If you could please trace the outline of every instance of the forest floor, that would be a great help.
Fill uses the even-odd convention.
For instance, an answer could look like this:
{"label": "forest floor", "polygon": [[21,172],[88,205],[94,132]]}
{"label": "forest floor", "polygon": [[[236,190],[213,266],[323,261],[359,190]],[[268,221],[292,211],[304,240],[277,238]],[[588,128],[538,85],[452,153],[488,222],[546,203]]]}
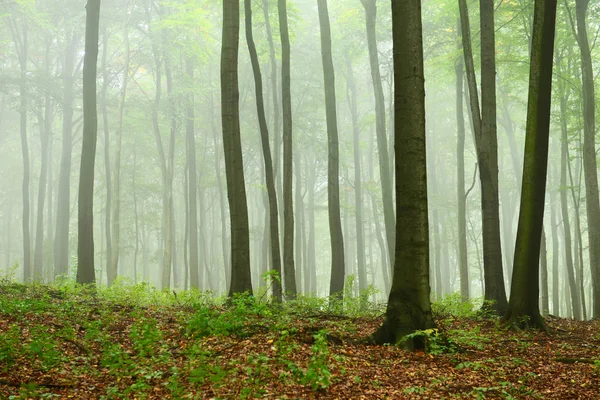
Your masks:
{"label": "forest floor", "polygon": [[395,346],[366,345],[363,340],[382,324],[382,308],[363,310],[364,303],[359,299],[348,300],[342,308],[325,308],[323,299],[303,298],[278,308],[244,297],[236,298],[230,306],[219,305],[201,294],[185,292],[175,295],[150,289],[146,286],[118,287],[91,295],[73,285],[62,286],[22,285],[5,282],[0,284],[0,399],[50,398],[89,399],[129,398],[134,399],[232,399],[255,398],[292,399],[435,399],[440,398],[511,399],[598,399],[600,395],[600,321],[582,322],[550,317],[546,320],[555,333],[507,331],[500,326],[497,318],[481,316],[452,296],[433,307],[439,330],[420,333],[428,337],[429,352],[407,352]]}

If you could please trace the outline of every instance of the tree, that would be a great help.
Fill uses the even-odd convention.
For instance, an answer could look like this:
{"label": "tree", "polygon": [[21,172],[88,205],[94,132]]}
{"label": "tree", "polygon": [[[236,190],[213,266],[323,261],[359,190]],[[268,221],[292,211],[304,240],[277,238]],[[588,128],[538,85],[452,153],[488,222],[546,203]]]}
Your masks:
{"label": "tree", "polygon": [[[460,281],[461,300],[466,302],[469,298],[469,284],[467,244],[466,209],[465,176],[464,160],[465,142],[465,126],[463,102],[464,68],[464,62],[460,56],[455,65],[456,85],[456,110],[457,132],[457,197],[458,209],[457,213],[458,221],[458,257]],[[459,19],[457,26],[459,38],[457,45],[459,50],[463,50],[460,40],[461,32]]]}
{"label": "tree", "polygon": [[84,122],[78,200],[78,250],[77,283],[95,283],[93,226],[93,205],[94,171],[97,136],[96,86],[99,30],[100,0],[88,0],[86,8],[86,19],[85,50],[83,72],[83,116]]}
{"label": "tree", "polygon": [[377,145],[380,177],[382,189],[382,197],[384,216],[384,220],[390,265],[394,265],[394,254],[395,234],[393,198],[392,190],[393,180],[390,171],[390,163],[388,155],[388,148],[386,126],[385,101],[381,76],[379,61],[379,53],[377,48],[376,33],[377,7],[376,0],[360,0],[365,10],[366,30],[370,67],[375,101],[376,121],[376,129]]}
{"label": "tree", "polygon": [[279,234],[278,208],[274,174],[265,109],[263,95],[263,87],[259,61],[253,37],[252,26],[252,9],[250,0],[244,0],[245,12],[245,20],[246,38],[251,60],[255,83],[256,101],[265,171],[265,177],[267,189],[269,213],[269,221],[270,243],[273,269],[278,275],[278,279],[273,280],[273,295],[277,301],[282,301],[281,274],[281,260]]}
{"label": "tree", "polygon": [[290,44],[287,11],[287,0],[278,0],[278,7],[282,54],[282,105],[283,127],[283,190],[284,212],[284,233],[283,254],[284,284],[285,290],[291,297],[295,297],[296,293],[296,288],[294,258],[294,223],[292,190],[293,176],[293,155],[292,151],[293,133],[291,95],[291,89]]}
{"label": "tree", "polygon": [[[373,339],[378,343],[397,343],[416,330],[431,329],[435,327],[430,306],[429,267],[429,243],[426,160],[425,99],[421,12],[421,0],[392,1],[392,14],[393,34],[395,117],[394,132],[395,136],[396,204],[397,213],[394,273],[384,323],[375,333]],[[405,346],[409,348],[423,347],[425,343],[414,338],[406,341]]]}
{"label": "tree", "polygon": [[341,298],[343,294],[345,275],[344,248],[340,210],[339,179],[339,151],[335,86],[335,76],[331,48],[331,35],[329,23],[329,15],[326,0],[317,0],[321,34],[321,48],[324,78],[328,145],[328,209],[332,260],[331,267],[330,296],[336,295]]}
{"label": "tree", "polygon": [[248,215],[241,143],[239,113],[238,64],[239,34],[239,0],[223,0],[223,23],[221,57],[221,101],[223,138],[226,172],[227,189],[230,212],[231,234],[231,285],[229,289],[229,295],[246,292],[252,293],[249,240]]}
{"label": "tree", "polygon": [[588,219],[588,233],[591,275],[592,273],[593,301],[592,316],[600,319],[600,260],[600,201],[598,187],[598,172],[597,168],[595,136],[595,101],[594,74],[589,41],[587,31],[587,25],[586,16],[590,0],[576,0],[577,41],[580,49],[581,61],[584,129],[583,160],[585,181],[587,217]]}
{"label": "tree", "polygon": [[477,154],[481,186],[482,227],[485,280],[484,299],[493,302],[492,306],[497,313],[501,315],[506,311],[507,304],[502,264],[499,211],[497,140],[496,131],[495,56],[494,14],[493,0],[484,0],[480,1],[481,27],[482,101],[480,110],[470,33],[470,25],[466,0],[459,0],[463,50],[467,75],[470,104]]}
{"label": "tree", "polygon": [[[195,125],[194,98],[193,87],[190,87],[187,95],[186,104],[186,149],[187,171],[187,205],[189,218],[185,218],[188,224],[188,228],[187,232],[189,233],[187,246],[189,251],[189,266],[191,287],[196,288],[200,287],[199,268],[198,239],[197,175],[196,154]],[[194,60],[192,56],[186,57],[186,73],[189,80],[189,84],[193,86],[194,78]]]}
{"label": "tree", "polygon": [[510,299],[504,320],[506,324],[521,327],[533,327],[541,329],[548,329],[539,310],[539,263],[545,200],[552,87],[552,74],[557,0],[535,0],[535,6],[531,48],[530,78],[523,171],[521,198]]}

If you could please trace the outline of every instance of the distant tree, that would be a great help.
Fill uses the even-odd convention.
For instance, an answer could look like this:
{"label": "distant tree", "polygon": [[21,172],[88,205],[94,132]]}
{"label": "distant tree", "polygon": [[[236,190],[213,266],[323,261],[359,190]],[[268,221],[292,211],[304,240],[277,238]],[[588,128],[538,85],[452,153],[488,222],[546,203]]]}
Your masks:
{"label": "distant tree", "polygon": [[294,224],[292,188],[293,180],[293,157],[292,152],[293,134],[291,92],[290,44],[287,11],[287,0],[278,0],[279,21],[282,51],[282,104],[283,126],[283,188],[284,210],[284,225],[283,262],[284,284],[285,292],[294,298],[297,292],[296,285],[294,257]]}
{"label": "distant tree", "polygon": [[336,295],[342,298],[345,278],[344,245],[341,222],[339,184],[339,150],[335,84],[335,77],[331,47],[331,37],[327,0],[317,0],[321,34],[321,48],[324,78],[328,146],[328,211],[331,246],[332,262],[331,267],[330,296]]}
{"label": "distant tree", "polygon": [[382,189],[382,198],[384,217],[384,221],[389,258],[390,265],[394,265],[395,225],[395,219],[392,188],[393,186],[393,178],[390,171],[390,163],[388,153],[388,142],[386,128],[386,123],[385,100],[380,69],[379,54],[377,46],[376,32],[377,16],[377,0],[360,0],[365,10],[366,32],[372,84],[375,101],[376,123],[376,130],[379,171]]}
{"label": "distant tree", "polygon": [[252,11],[251,0],[244,0],[245,14],[246,38],[251,60],[255,83],[256,102],[265,170],[265,178],[268,196],[270,244],[273,269],[278,274],[278,278],[273,281],[273,295],[277,301],[282,301],[281,272],[281,255],[280,250],[278,208],[272,157],[271,153],[268,128],[267,124],[263,94],[262,76],[257,52],[253,37],[252,26]]}
{"label": "distant tree", "polygon": [[231,285],[229,289],[229,295],[246,292],[252,293],[250,262],[248,215],[240,132],[238,73],[238,60],[240,19],[239,0],[223,0],[223,21],[221,63],[221,96],[222,124],[228,198],[230,211],[231,233]]}
{"label": "distant tree", "polygon": [[[413,331],[435,328],[430,305],[429,258],[429,239],[427,193],[425,105],[421,4],[420,0],[392,1],[393,44],[394,64],[395,129],[396,203],[397,214],[395,258],[393,278],[384,324],[374,333],[373,339],[378,343],[397,343]],[[405,342],[405,347],[414,349],[425,346],[423,342],[414,338]]]}
{"label": "distant tree", "polygon": [[83,72],[83,117],[84,123],[78,199],[78,250],[77,283],[95,283],[94,252],[93,227],[93,213],[94,171],[97,136],[97,122],[96,89],[100,7],[101,0],[88,0],[86,8],[86,21],[85,50]]}
{"label": "distant tree", "polygon": [[523,328],[533,327],[546,330],[547,327],[539,309],[539,263],[545,201],[552,86],[553,57],[557,0],[535,0],[535,6],[531,50],[530,77],[522,187],[520,208],[511,289],[510,301],[504,320],[506,324]]}

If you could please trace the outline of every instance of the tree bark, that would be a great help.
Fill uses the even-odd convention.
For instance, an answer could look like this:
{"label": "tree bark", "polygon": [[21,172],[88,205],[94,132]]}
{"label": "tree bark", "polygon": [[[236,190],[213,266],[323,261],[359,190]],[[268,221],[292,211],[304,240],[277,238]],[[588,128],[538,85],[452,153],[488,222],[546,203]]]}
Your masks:
{"label": "tree bark", "polygon": [[245,14],[246,38],[251,60],[254,75],[257,112],[260,130],[261,141],[263,156],[269,208],[268,214],[269,218],[271,253],[271,261],[273,266],[273,270],[277,273],[278,279],[273,279],[273,295],[276,301],[281,302],[282,298],[281,275],[281,260],[279,236],[279,216],[275,183],[275,177],[271,153],[268,128],[267,123],[264,103],[262,78],[258,56],[253,38],[252,25],[252,8],[250,0],[244,0],[245,10]]}
{"label": "tree bark", "polygon": [[499,210],[497,145],[496,128],[495,61],[494,8],[492,0],[484,0],[480,2],[481,7],[482,79],[482,107],[480,112],[470,34],[470,27],[466,0],[459,0],[463,46],[475,140],[476,144],[481,187],[482,227],[485,283],[484,298],[498,314],[502,315],[506,310],[507,304],[502,265]]}
{"label": "tree bark", "polygon": [[291,96],[291,89],[290,44],[288,27],[287,6],[287,0],[278,0],[279,21],[282,51],[282,99],[283,121],[283,187],[284,209],[284,234],[283,253],[284,287],[285,292],[293,299],[296,295],[295,269],[294,262],[294,223],[292,190],[293,180],[293,152],[292,148],[293,134]]}
{"label": "tree bark", "polygon": [[231,230],[231,259],[232,267],[231,286],[229,290],[229,295],[247,292],[252,295],[249,238],[248,215],[244,175],[240,131],[239,108],[238,68],[239,32],[239,0],[223,0],[223,22],[221,64],[221,100],[223,140],[226,170],[228,201],[229,199]]}
{"label": "tree bark", "polygon": [[[425,98],[421,9],[421,0],[408,0],[392,2],[392,14],[394,53],[395,97],[395,127],[396,203],[397,213],[395,259],[393,280],[384,323],[373,335],[376,343],[397,343],[416,330],[435,328],[430,305],[429,272],[429,244],[426,163]],[[413,349],[426,347],[423,338],[415,337],[404,342],[404,347]]]}
{"label": "tree bark", "polygon": [[77,283],[87,284],[95,282],[94,253],[93,226],[93,205],[94,171],[97,135],[96,85],[99,30],[100,0],[88,0],[87,4],[84,65],[83,70],[83,117],[84,123],[79,187],[78,210],[78,250]]}
{"label": "tree bark", "polygon": [[507,313],[504,318],[505,324],[522,327],[532,327],[547,330],[545,322],[539,311],[539,261],[544,212],[549,140],[552,86],[552,74],[557,0],[536,0],[535,4],[529,86],[529,91],[521,200],[510,299]]}
{"label": "tree bark", "polygon": [[583,158],[586,195],[586,206],[588,222],[588,233],[590,266],[592,278],[593,297],[592,318],[600,318],[600,202],[598,188],[598,175],[596,155],[595,130],[595,97],[593,65],[588,37],[586,16],[590,0],[576,0],[577,38],[580,50],[581,58],[583,105],[584,132]]}
{"label": "tree bark", "polygon": [[[465,126],[463,100],[464,70],[464,61],[460,56],[455,63],[456,89],[456,109],[457,131],[457,200],[458,208],[457,212],[458,220],[458,258],[460,281],[460,285],[461,301],[466,302],[469,298],[469,288],[468,257],[466,225],[466,212],[465,173],[464,161],[465,141]],[[460,41],[461,30],[460,29],[460,20],[457,21],[457,28],[459,39],[457,45],[458,49],[462,51],[462,45]]]}
{"label": "tree bark", "polygon": [[338,296],[343,299],[343,294],[345,275],[344,246],[340,210],[339,177],[339,151],[335,86],[335,77],[331,49],[331,35],[329,23],[329,18],[326,0],[317,0],[321,34],[321,49],[324,77],[326,112],[328,140],[328,211],[331,245],[331,254],[332,258],[331,265],[330,296]]}
{"label": "tree bark", "polygon": [[375,100],[376,124],[376,130],[379,167],[382,192],[384,219],[389,258],[389,265],[394,265],[395,227],[395,216],[393,200],[393,179],[391,175],[390,168],[391,162],[389,158],[386,127],[386,122],[385,101],[379,62],[379,56],[377,47],[376,32],[377,7],[376,0],[361,0],[363,6],[365,10],[367,43],[369,55],[370,68]]}

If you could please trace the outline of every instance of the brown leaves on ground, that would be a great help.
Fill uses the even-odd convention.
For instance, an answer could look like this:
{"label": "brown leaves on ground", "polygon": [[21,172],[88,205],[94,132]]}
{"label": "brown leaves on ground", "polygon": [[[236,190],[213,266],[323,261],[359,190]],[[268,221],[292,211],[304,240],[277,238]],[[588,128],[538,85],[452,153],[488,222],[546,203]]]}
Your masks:
{"label": "brown leaves on ground", "polygon": [[[434,399],[438,398],[541,399],[598,399],[600,389],[600,341],[600,327],[598,321],[582,322],[548,317],[553,334],[537,332],[515,332],[503,330],[496,319],[446,317],[437,321],[440,330],[429,337],[431,353],[408,353],[394,346],[370,346],[360,342],[382,323],[382,317],[353,318],[323,313],[248,311],[244,314],[232,314],[227,309],[211,306],[204,335],[193,335],[188,328],[197,311],[192,307],[175,306],[135,307],[103,301],[85,302],[78,299],[24,296],[0,293],[0,352],[0,398],[39,398],[43,396],[70,399],[131,398],[163,399],[174,398],[217,399],[262,398],[286,399]],[[443,333],[450,341],[436,340]],[[212,329],[219,334],[205,334]]]}

